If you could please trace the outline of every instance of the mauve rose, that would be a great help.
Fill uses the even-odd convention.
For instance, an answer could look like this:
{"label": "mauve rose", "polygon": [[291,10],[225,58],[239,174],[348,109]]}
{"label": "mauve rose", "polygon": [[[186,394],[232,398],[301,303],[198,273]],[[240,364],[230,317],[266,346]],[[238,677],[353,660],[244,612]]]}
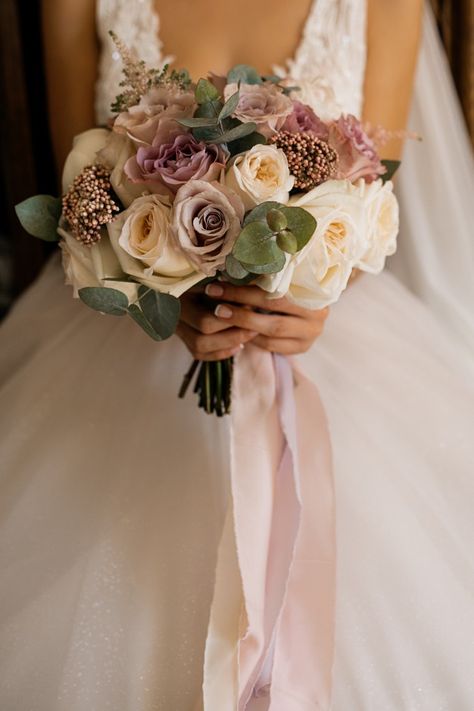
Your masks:
{"label": "mauve rose", "polygon": [[151,145],[155,138],[162,119],[178,119],[192,117],[196,108],[196,103],[194,93],[189,91],[184,91],[172,86],[173,87],[155,87],[142,97],[138,104],[121,113],[117,116],[113,125],[113,130],[119,133],[125,133],[135,142]]}
{"label": "mauve rose", "polygon": [[347,179],[354,182],[361,178],[368,182],[375,180],[387,171],[381,162],[374,144],[365,131],[360,121],[352,115],[344,115],[329,124],[329,145],[338,153],[338,166],[337,179]]}
{"label": "mauve rose", "polygon": [[192,179],[208,181],[217,180],[225,166],[228,153],[219,146],[197,141],[190,133],[181,133],[173,139],[170,143],[139,147],[136,154],[127,161],[124,168],[125,172],[132,182],[139,183],[155,184],[154,192],[159,192],[156,183],[166,186],[173,194],[183,185]]}
{"label": "mauve rose", "polygon": [[199,180],[193,180],[178,189],[173,207],[171,219],[176,239],[180,248],[185,254],[188,260],[199,270],[209,276],[215,276],[217,270],[224,269],[226,256],[230,253],[241,230],[241,223],[245,211],[242,201],[232,190],[217,182],[210,183]]}
{"label": "mauve rose", "polygon": [[299,101],[293,101],[293,111],[286,119],[281,129],[293,133],[297,133],[301,132],[310,133],[323,140],[327,141],[329,133],[328,127],[315,113],[311,107]]}
{"label": "mauve rose", "polygon": [[[240,84],[240,96],[238,105],[233,115],[235,117],[244,123],[253,122],[257,123],[257,131],[267,138],[280,129],[286,118],[293,110],[293,103],[273,82],[266,82],[261,84]],[[239,88],[235,82],[226,86],[224,92],[224,97],[227,101]]]}

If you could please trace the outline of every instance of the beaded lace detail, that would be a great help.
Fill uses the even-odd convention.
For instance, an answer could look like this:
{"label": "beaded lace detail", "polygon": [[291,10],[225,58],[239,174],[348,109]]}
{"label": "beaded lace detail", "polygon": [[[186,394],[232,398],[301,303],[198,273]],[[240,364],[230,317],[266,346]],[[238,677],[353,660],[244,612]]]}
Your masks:
{"label": "beaded lace detail", "polygon": [[[278,74],[290,76],[301,89],[301,100],[311,105],[322,118],[334,117],[343,112],[360,115],[362,107],[363,85],[366,57],[366,0],[314,0],[306,22],[299,46],[293,58],[287,61],[286,66],[273,68]],[[152,0],[97,0],[97,23],[101,49],[99,76],[96,89],[96,113],[99,123],[105,123],[110,113],[110,105],[118,92],[118,85],[121,79],[121,65],[120,58],[108,34],[109,30],[114,30],[126,44],[151,66],[160,67],[166,63],[173,61],[173,57],[164,57],[159,36],[159,19]]]}

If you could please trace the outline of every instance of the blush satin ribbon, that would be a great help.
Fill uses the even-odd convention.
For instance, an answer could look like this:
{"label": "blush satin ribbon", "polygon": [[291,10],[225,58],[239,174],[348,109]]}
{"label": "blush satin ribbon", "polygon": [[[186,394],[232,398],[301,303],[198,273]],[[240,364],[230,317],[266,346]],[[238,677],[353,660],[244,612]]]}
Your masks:
{"label": "blush satin ribbon", "polygon": [[335,524],[330,442],[324,410],[315,385],[284,357],[267,353],[249,344],[238,358],[234,372],[231,430],[231,497],[218,553],[215,587],[205,651],[203,701],[205,711],[250,711],[263,708],[273,711],[326,711],[330,708],[332,667],[334,647],[335,577]]}

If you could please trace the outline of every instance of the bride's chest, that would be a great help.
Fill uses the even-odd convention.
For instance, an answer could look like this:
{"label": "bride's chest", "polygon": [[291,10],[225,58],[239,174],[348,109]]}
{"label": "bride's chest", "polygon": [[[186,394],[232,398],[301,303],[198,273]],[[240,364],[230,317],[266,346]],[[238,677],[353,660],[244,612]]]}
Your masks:
{"label": "bride's chest", "polygon": [[176,57],[175,65],[188,68],[193,76],[201,76],[210,70],[216,73],[226,73],[230,66],[243,62],[253,65],[263,74],[271,73],[272,64],[284,64],[286,60],[293,57],[299,45],[307,20],[311,13],[316,0],[293,0],[291,4],[283,0],[172,0],[154,0],[154,8],[160,20],[159,35],[164,53]]}

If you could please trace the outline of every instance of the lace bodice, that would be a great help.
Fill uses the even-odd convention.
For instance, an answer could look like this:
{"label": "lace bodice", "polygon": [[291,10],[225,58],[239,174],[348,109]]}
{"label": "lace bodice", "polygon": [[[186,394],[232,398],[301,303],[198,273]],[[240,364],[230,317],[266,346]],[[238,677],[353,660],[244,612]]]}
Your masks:
{"label": "lace bodice", "polygon": [[[290,76],[297,81],[302,90],[301,99],[312,106],[323,117],[335,116],[343,111],[361,115],[362,95],[366,56],[366,0],[313,0],[298,48],[293,58],[288,60],[285,67],[274,67],[277,73]],[[121,79],[121,59],[108,34],[109,30],[114,30],[128,46],[149,64],[158,67],[174,59],[163,55],[159,32],[159,19],[152,0],[97,0],[97,25],[101,46],[99,74],[96,90],[96,113],[99,123],[104,123],[109,115],[109,107],[118,91],[118,85]]]}

